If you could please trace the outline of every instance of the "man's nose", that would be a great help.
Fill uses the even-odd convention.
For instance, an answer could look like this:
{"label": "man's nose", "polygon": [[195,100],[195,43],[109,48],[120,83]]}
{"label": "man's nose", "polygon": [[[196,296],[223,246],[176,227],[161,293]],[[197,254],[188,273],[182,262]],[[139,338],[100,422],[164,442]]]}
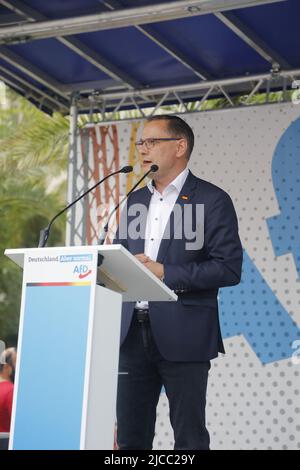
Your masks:
{"label": "man's nose", "polygon": [[141,155],[145,155],[149,153],[149,151],[146,146],[144,142],[142,146],[140,146],[139,151],[139,152]]}

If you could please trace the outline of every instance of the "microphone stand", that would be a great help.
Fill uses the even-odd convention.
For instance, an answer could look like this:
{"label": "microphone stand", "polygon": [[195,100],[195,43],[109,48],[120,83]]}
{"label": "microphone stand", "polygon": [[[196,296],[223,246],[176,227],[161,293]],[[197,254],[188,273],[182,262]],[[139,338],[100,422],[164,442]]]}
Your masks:
{"label": "microphone stand", "polygon": [[119,173],[129,173],[133,171],[133,167],[131,166],[126,166],[119,170],[114,172],[108,175],[99,181],[93,186],[86,191],[76,199],[72,202],[69,204],[53,217],[46,228],[45,228],[40,231],[40,235],[38,247],[41,248],[45,247],[48,239],[49,237],[51,227],[53,223],[59,216],[70,208],[90,192],[103,182],[110,177],[115,175]]}
{"label": "microphone stand", "polygon": [[155,164],[154,163],[151,167],[142,177],[133,187],[124,197],[115,207],[108,217],[108,220],[100,234],[98,241],[98,245],[103,245],[105,241],[107,234],[109,226],[109,223],[112,217],[118,209],[120,206],[130,195],[143,180],[151,173],[153,173],[157,171],[159,167]]}

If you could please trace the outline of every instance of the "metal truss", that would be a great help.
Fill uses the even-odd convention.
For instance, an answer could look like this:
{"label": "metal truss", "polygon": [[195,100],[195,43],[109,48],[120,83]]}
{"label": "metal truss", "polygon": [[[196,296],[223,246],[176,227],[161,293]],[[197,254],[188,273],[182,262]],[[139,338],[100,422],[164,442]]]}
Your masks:
{"label": "metal truss", "polygon": [[[77,95],[74,94],[72,98],[72,103],[70,109],[70,125],[69,144],[68,167],[68,191],[67,200],[72,201],[76,199],[80,193],[87,189],[84,180],[84,176],[86,172],[81,162],[79,162],[77,149],[78,139],[78,120],[77,99]],[[66,245],[76,245],[75,241],[78,236],[80,240],[85,239],[83,219],[82,217],[79,224],[76,216],[75,205],[67,211],[66,238]],[[83,183],[79,184],[79,177],[81,176]],[[85,197],[81,202],[81,207],[85,202]]]}
{"label": "metal truss", "polygon": [[[59,20],[49,20],[41,13],[18,0],[1,0],[3,5],[14,13],[17,24],[2,27],[0,31],[0,58],[23,74],[22,78],[13,73],[9,67],[1,66],[1,78],[11,86],[28,98],[52,111],[58,110],[67,115],[74,91],[82,95],[78,103],[78,111],[91,113],[91,107],[100,108],[100,114],[115,113],[121,109],[138,109],[140,116],[144,115],[143,108],[151,107],[156,109],[163,104],[181,104],[184,112],[187,101],[198,99],[200,108],[207,98],[224,96],[227,101],[232,104],[231,94],[252,92],[251,79],[257,85],[256,77],[251,78],[247,77],[231,79],[231,84],[226,80],[216,80],[200,64],[196,63],[155,30],[149,23],[177,18],[181,18],[212,13],[267,61],[271,64],[272,70],[291,68],[287,61],[272,49],[244,24],[229,10],[277,2],[286,0],[182,0],[134,8],[124,8],[121,0],[105,0],[100,7],[108,10],[97,14]],[[193,73],[200,81],[194,85],[185,84],[179,87],[154,89],[143,88],[137,80],[71,34],[90,31],[110,28],[131,26],[147,37]],[[65,84],[59,82],[2,44],[11,44],[46,37],[52,37],[96,67],[107,75],[107,81]],[[263,80],[262,85],[269,80],[266,76],[257,80]],[[40,85],[42,89],[32,83],[32,79]]]}
{"label": "metal truss", "polygon": [[259,104],[266,104],[271,103],[270,92],[283,92],[280,96],[281,101],[289,101],[290,97],[289,91],[293,91],[293,86],[300,77],[300,68],[288,71],[282,71],[273,68],[269,74],[261,74],[231,79],[204,81],[194,84],[177,86],[172,88],[168,87],[128,91],[119,91],[108,93],[93,93],[87,97],[81,97],[78,102],[79,107],[91,116],[97,113],[99,121],[110,122],[122,120],[120,109],[136,110],[134,118],[143,118],[160,112],[163,107],[168,106],[168,112],[200,112],[209,109],[209,101],[215,99],[223,99],[222,108],[247,106],[258,103],[251,98],[258,94],[262,94],[264,99]]}
{"label": "metal truss", "polygon": [[0,59],[3,59],[7,63],[11,65],[46,88],[46,92],[33,85],[31,81],[23,78],[23,76],[17,76],[8,68],[2,67],[2,72],[3,72],[13,78],[11,81],[16,83],[16,88],[21,89],[23,94],[26,96],[28,95],[28,90],[34,90],[41,98],[41,102],[45,98],[47,98],[49,102],[55,100],[56,106],[52,106],[52,109],[57,109],[63,111],[69,108],[69,97],[61,89],[60,84],[54,79],[49,76],[8,48],[4,46],[0,46]]}
{"label": "metal truss", "polygon": [[[136,87],[140,85],[139,83],[123,71],[119,70],[115,65],[110,62],[105,58],[90,48],[77,38],[70,36],[68,38],[62,37],[56,37],[57,40],[92,64],[94,66],[115,80],[122,82],[130,88]],[[4,0],[2,3],[9,9],[10,9],[32,24],[32,22],[44,21],[48,18],[36,10],[26,5],[19,0]]]}
{"label": "metal truss", "polygon": [[52,95],[48,92],[40,89],[33,84],[25,80],[20,76],[8,69],[0,65],[0,80],[2,80],[8,85],[24,96],[26,99],[31,100],[40,108],[52,109],[54,111],[59,111],[65,114],[69,112],[69,104],[67,100],[63,101],[56,96],[57,95]]}
{"label": "metal truss", "polygon": [[252,48],[265,60],[270,63],[274,67],[279,67],[282,69],[290,69],[291,65],[276,51],[275,51],[267,44],[253,31],[240,20],[234,13],[230,12],[216,12],[215,16]]}
{"label": "metal truss", "polygon": [[63,19],[41,21],[13,26],[3,27],[0,32],[0,43],[5,44],[9,44],[36,39],[41,39],[110,29],[147,24],[163,21],[172,20],[222,11],[232,10],[265,4],[275,3],[287,0],[180,0],[176,1],[147,6],[134,8],[129,8],[107,12]]}

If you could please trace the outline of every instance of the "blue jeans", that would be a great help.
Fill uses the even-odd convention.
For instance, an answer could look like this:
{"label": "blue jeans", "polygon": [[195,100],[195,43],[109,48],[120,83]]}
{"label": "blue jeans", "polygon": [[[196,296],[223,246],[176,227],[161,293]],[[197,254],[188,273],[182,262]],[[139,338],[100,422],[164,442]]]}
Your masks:
{"label": "blue jeans", "polygon": [[140,322],[134,317],[128,334],[120,350],[119,375],[117,405],[117,438],[119,449],[124,450],[152,449],[152,445],[155,431],[156,409],[162,386],[164,385],[169,402],[170,410],[170,420],[174,431],[175,443],[174,450],[209,450],[209,434],[205,425],[205,412],[208,372],[210,368],[210,362],[171,362],[163,358],[157,348],[152,335],[150,321]]}

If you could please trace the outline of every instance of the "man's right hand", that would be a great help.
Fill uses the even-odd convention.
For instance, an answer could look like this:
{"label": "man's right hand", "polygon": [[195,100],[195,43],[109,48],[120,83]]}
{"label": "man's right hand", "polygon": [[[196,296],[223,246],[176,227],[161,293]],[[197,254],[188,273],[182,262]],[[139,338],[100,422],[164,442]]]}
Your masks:
{"label": "man's right hand", "polygon": [[143,253],[139,254],[136,254],[135,256],[140,262],[145,263],[151,260],[150,259],[150,258]]}

